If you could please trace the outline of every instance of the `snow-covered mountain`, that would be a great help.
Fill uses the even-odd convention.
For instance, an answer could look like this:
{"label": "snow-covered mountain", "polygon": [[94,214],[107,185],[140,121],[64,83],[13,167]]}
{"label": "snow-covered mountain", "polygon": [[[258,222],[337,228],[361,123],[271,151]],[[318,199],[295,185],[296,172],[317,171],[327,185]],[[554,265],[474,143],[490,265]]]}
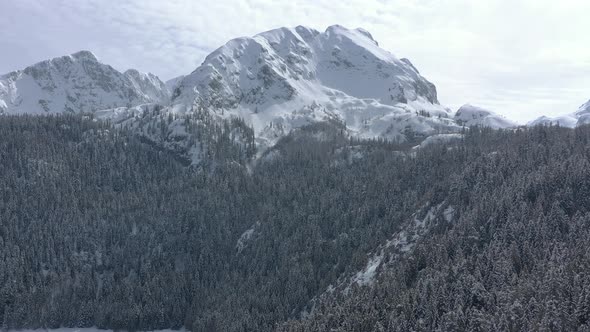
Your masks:
{"label": "snow-covered mountain", "polygon": [[573,128],[579,125],[588,124],[590,123],[590,99],[589,101],[580,106],[576,112],[556,117],[552,117],[542,116],[532,121],[527,124],[528,126],[543,125],[559,125],[565,127]]}
{"label": "snow-covered mountain", "polygon": [[518,126],[518,124],[505,118],[502,116],[486,109],[468,104],[465,104],[458,109],[454,116],[454,118],[457,123],[468,127],[473,126],[479,126],[488,127],[496,129],[513,127]]}
{"label": "snow-covered mountain", "polygon": [[129,69],[123,73],[130,79],[134,86],[136,90],[142,93],[144,97],[153,102],[164,104],[166,104],[169,102],[170,94],[170,90],[166,84],[159,79],[156,75],[149,73],[143,73],[138,71],[134,69]]}
{"label": "snow-covered mountain", "polygon": [[40,62],[24,69],[0,76],[0,113],[33,113],[37,114],[67,112],[91,112],[104,109],[123,106],[133,106],[146,103],[168,103],[169,93],[164,84],[155,76],[151,74],[142,74],[135,70],[129,70],[123,74],[108,65],[100,63],[92,53],[87,51],[81,51],[74,54]]}
{"label": "snow-covered mountain", "polygon": [[454,122],[449,111],[438,103],[436,87],[423,77],[407,59],[399,59],[388,51],[382,49],[367,31],[360,29],[351,30],[335,24],[323,32],[301,26],[294,28],[280,28],[249,37],[233,39],[209,55],[199,67],[180,81],[173,95],[171,111],[180,114],[193,111],[195,107],[201,107],[215,113],[217,117],[225,118],[233,116],[242,118],[252,125],[258,137],[259,144],[270,146],[279,138],[293,129],[309,123],[327,120],[336,120],[345,124],[351,134],[360,137],[380,137],[403,141],[407,130],[423,135],[458,131],[460,127]]}
{"label": "snow-covered mountain", "polygon": [[[94,112],[97,117],[137,130],[139,134],[162,146],[186,153],[191,160],[203,160],[201,154],[212,154],[203,141],[218,142],[224,135],[247,138],[247,142],[233,142],[250,150],[253,136],[260,154],[292,130],[316,122],[328,122],[359,138],[383,138],[401,142],[435,135],[439,138],[453,137],[465,125],[478,125],[502,128],[517,125],[493,113],[473,106],[465,105],[455,114],[438,103],[436,87],[420,74],[409,60],[397,57],[379,46],[370,33],[362,29],[348,29],[335,24],[322,32],[302,26],[272,30],[250,37],[244,37],[231,40],[207,56],[203,63],[190,74],[172,79],[164,83],[154,75],[141,73],[132,69],[122,73],[105,64],[100,63],[92,53],[85,51],[41,62],[25,69],[0,76],[0,113],[23,113]],[[230,130],[222,135],[219,130]],[[214,138],[203,138],[211,134]]]}

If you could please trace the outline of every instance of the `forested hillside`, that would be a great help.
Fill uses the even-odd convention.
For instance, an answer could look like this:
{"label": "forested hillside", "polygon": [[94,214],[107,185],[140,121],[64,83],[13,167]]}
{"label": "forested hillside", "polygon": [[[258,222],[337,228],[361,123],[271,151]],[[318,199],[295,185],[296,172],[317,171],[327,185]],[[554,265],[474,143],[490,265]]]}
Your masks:
{"label": "forested hillside", "polygon": [[[341,330],[345,331],[398,330],[402,331],[503,330],[576,330],[590,319],[590,265],[587,257],[590,215],[589,128],[541,127],[504,131],[471,128],[460,141],[415,149],[378,140],[362,141],[349,138],[340,123],[318,123],[293,132],[255,161],[225,153],[212,164],[188,167],[173,153],[145,143],[129,132],[78,116],[0,116],[0,316],[2,328],[79,327],[137,330],[185,327],[193,331]],[[404,247],[385,246],[392,237],[408,231],[409,220],[425,220]],[[383,257],[374,274],[361,283],[353,280],[380,249]],[[216,143],[219,151],[229,151],[234,144],[229,133]],[[443,212],[453,210],[452,218]]]}
{"label": "forested hillside", "polygon": [[445,154],[457,161],[444,193],[446,201],[455,208],[455,216],[451,223],[441,218],[404,258],[387,267],[372,286],[356,289],[352,294],[331,296],[318,305],[309,320],[292,321],[282,326],[279,331],[589,331],[590,319],[590,200],[590,128],[582,127],[572,130],[555,127],[538,127],[514,132],[479,132],[472,130],[463,144]]}

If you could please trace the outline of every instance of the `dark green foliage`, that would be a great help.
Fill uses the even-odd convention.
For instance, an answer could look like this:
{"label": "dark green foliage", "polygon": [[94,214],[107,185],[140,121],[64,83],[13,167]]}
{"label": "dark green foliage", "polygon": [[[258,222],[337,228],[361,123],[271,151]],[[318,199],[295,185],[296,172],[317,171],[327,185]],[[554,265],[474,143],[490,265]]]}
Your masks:
{"label": "dark green foliage", "polygon": [[[175,152],[172,156],[182,163],[187,165],[191,163],[194,150],[199,152],[195,155],[201,160],[201,164],[211,165],[216,163],[233,161],[243,165],[252,160],[256,153],[254,130],[240,118],[219,119],[202,107],[196,107],[190,112],[183,114],[169,113],[161,105],[145,105],[130,125],[134,127],[131,131],[139,132],[144,142],[164,151],[170,151]],[[129,129],[126,123],[123,128]]]}
{"label": "dark green foliage", "polygon": [[106,125],[71,116],[56,117],[3,117],[0,122],[0,249],[0,314],[6,327],[22,327],[97,326],[107,328],[137,329],[179,327],[185,324],[188,308],[205,298],[204,292],[229,272],[226,258],[235,252],[235,240],[243,227],[240,222],[253,219],[255,196],[235,193],[251,185],[241,169],[230,168],[208,175],[192,172],[178,163],[169,154],[149,147],[123,131],[113,131]]}
{"label": "dark green foliage", "polygon": [[453,222],[440,224],[418,242],[410,254],[387,268],[372,287],[359,288],[347,296],[333,296],[322,301],[310,319],[290,322],[281,326],[282,331],[589,331],[588,291],[590,287],[590,259],[588,255],[590,232],[590,202],[587,197],[590,186],[590,128],[583,127],[572,130],[556,127],[539,127],[511,132],[499,132],[472,129],[462,145],[446,153],[456,161],[454,174],[442,182],[446,188],[446,201],[458,210]]}
{"label": "dark green foliage", "polygon": [[[455,146],[435,145],[406,154],[407,148],[379,140],[361,141],[349,139],[339,123],[311,125],[287,136],[252,166],[249,162],[255,152],[252,131],[239,119],[215,125],[207,112],[196,112],[185,120],[163,115],[161,122],[185,121],[187,132],[204,145],[215,163],[196,169],[185,166],[183,159],[151,140],[149,144],[123,130],[113,130],[106,124],[77,117],[0,117],[0,320],[2,328],[87,327],[134,330],[184,327],[195,331],[342,330],[353,331],[386,330],[415,331],[490,330],[583,330],[590,321],[590,268],[587,252],[590,227],[589,128],[568,129],[543,127],[512,132],[471,129]],[[353,288],[351,293],[323,297],[309,320],[296,320],[316,296],[367,266],[367,255],[390,238],[420,209],[441,204],[456,208],[453,222],[437,222],[409,253],[386,267],[372,287]],[[161,130],[157,123],[144,123],[146,130]]]}

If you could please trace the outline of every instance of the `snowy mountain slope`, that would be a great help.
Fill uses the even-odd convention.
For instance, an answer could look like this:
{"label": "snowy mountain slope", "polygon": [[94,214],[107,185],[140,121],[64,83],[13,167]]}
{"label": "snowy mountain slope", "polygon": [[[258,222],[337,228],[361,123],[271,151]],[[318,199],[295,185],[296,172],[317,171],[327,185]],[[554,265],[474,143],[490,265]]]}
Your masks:
{"label": "snowy mountain slope", "polygon": [[192,112],[194,106],[212,110],[219,117],[224,118],[234,116],[243,118],[255,128],[259,144],[269,146],[292,129],[309,123],[331,119],[345,123],[351,134],[360,137],[381,137],[401,141],[405,140],[404,131],[409,128],[416,133],[426,135],[442,132],[454,132],[460,130],[447,110],[438,103],[435,86],[422,77],[407,59],[401,60],[378,46],[369,33],[361,29],[350,30],[337,25],[329,27],[322,33],[306,27],[282,28],[265,32],[250,38],[246,37],[232,40],[209,55],[201,66],[181,80],[173,97],[171,110],[176,113]]}
{"label": "snowy mountain slope", "polygon": [[479,126],[488,127],[496,129],[514,127],[518,126],[518,124],[505,118],[500,115],[486,109],[475,106],[469,104],[465,104],[458,109],[454,116],[455,121],[459,124],[469,127],[470,126]]}
{"label": "snowy mountain slope", "polygon": [[549,124],[572,128],[576,127],[576,126],[590,123],[590,99],[589,101],[580,106],[576,112],[556,117],[552,117],[542,116],[532,121],[527,124],[528,126],[543,125],[549,125]]}
{"label": "snowy mountain slope", "polygon": [[173,94],[176,88],[180,82],[184,79],[185,75],[181,75],[179,76],[166,81],[165,84],[168,90],[170,91],[171,95]]}
{"label": "snowy mountain slope", "polygon": [[170,90],[167,85],[163,82],[155,75],[150,73],[142,73],[134,69],[129,69],[123,73],[130,79],[134,86],[136,90],[141,92],[147,100],[154,102],[158,102],[164,104],[168,104],[170,97]]}
{"label": "snowy mountain slope", "polygon": [[92,53],[87,51],[81,51],[74,54],[40,62],[27,68],[0,76],[0,112],[13,113],[31,113],[38,114],[68,112],[90,112],[103,109],[122,106],[131,106],[153,102],[168,102],[168,92],[163,83],[156,76],[149,74],[141,74],[134,70],[129,70],[124,75],[110,66],[100,63]]}
{"label": "snowy mountain slope", "polygon": [[460,133],[463,125],[479,124],[499,128],[509,127],[515,124],[490,112],[471,106],[463,106],[455,115],[438,103],[436,87],[421,75],[409,60],[397,57],[380,47],[368,31],[361,29],[348,29],[335,24],[322,32],[301,26],[271,30],[254,36],[233,39],[207,56],[202,65],[188,75],[175,78],[164,83],[152,74],[144,74],[132,69],[122,73],[98,61],[92,53],[85,51],[46,61],[0,77],[0,112],[17,113],[95,112],[99,118],[112,120],[116,124],[136,129],[139,134],[164,147],[172,146],[190,155],[191,160],[202,160],[195,153],[204,153],[202,128],[222,127],[237,118],[243,119],[243,123],[233,123],[243,135],[229,135],[233,137],[246,137],[245,141],[236,142],[240,146],[249,144],[252,130],[259,155],[293,130],[312,123],[325,122],[342,126],[348,135],[360,138],[383,138],[400,142],[419,140],[428,136]]}

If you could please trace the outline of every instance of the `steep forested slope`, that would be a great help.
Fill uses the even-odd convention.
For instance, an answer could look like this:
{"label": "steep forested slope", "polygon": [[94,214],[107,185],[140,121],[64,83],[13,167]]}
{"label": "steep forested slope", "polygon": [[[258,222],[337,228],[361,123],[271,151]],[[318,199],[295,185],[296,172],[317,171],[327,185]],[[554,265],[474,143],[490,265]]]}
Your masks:
{"label": "steep forested slope", "polygon": [[[377,140],[361,141],[349,138],[339,122],[314,124],[291,133],[254,163],[236,163],[233,154],[220,154],[216,162],[199,168],[187,167],[172,153],[143,142],[125,130],[112,130],[108,125],[77,116],[35,117],[0,117],[0,317],[4,328],[69,326],[126,329],[186,328],[197,331],[325,330],[329,327],[344,330],[414,329],[419,330],[463,330],[482,323],[482,330],[533,328],[555,324],[554,330],[575,328],[587,321],[587,212],[590,207],[590,180],[588,168],[590,129],[543,127],[513,131],[469,130],[461,140],[414,149]],[[229,151],[235,144],[228,133],[215,143],[218,151]],[[309,319],[286,321],[311,310]]]}
{"label": "steep forested slope", "polygon": [[470,132],[464,143],[449,153],[457,159],[456,171],[449,180],[445,199],[456,209],[452,221],[439,218],[429,234],[423,236],[406,256],[383,270],[372,287],[359,288],[347,295],[339,294],[324,298],[309,319],[291,322],[282,326],[281,331],[573,331],[588,331],[590,322],[590,267],[588,239],[590,235],[590,127],[571,129],[538,127],[514,132]]}

